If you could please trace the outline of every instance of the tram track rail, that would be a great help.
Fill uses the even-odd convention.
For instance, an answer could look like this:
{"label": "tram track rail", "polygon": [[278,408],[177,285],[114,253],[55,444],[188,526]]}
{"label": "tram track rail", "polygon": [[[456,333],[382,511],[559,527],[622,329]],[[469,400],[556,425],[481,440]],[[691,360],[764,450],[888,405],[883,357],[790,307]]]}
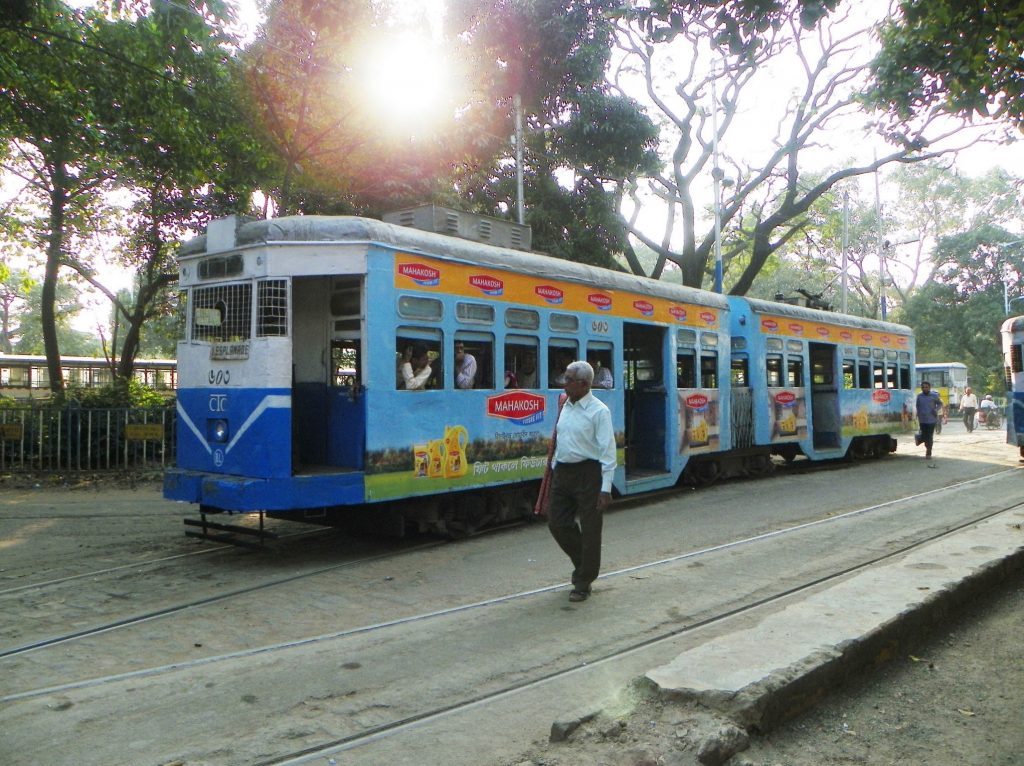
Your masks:
{"label": "tram track rail", "polygon": [[[979,515],[892,551],[879,555],[720,613],[649,637],[599,656],[491,691],[418,712],[400,719],[376,725],[365,730],[310,747],[255,762],[251,766],[297,766],[359,748],[423,725],[433,722],[590,670],[675,639],[685,634],[735,618],[809,590],[837,581],[853,573],[900,557],[912,551],[1015,508],[1019,508],[1023,503],[1015,502],[1004,507]],[[862,514],[897,503],[910,498],[903,498],[802,525],[793,528],[716,546],[707,551],[719,550],[751,542],[778,534]],[[917,498],[942,492],[946,487],[911,496]],[[653,564],[649,563],[610,574],[624,574]],[[962,484],[979,481],[975,479]]]}
{"label": "tram track rail", "polygon": [[[557,583],[510,594],[318,635],[285,641],[223,654],[172,663],[18,692],[0,698],[0,703],[4,703],[195,668],[223,662],[290,650],[305,646],[358,636],[507,603],[562,589],[565,583]],[[1017,472],[1020,467],[1005,470],[829,516],[619,569],[602,575],[602,579],[632,575],[638,572],[705,556],[887,509],[895,506],[965,489],[973,485]],[[669,631],[635,644],[635,650],[758,607],[863,568],[903,554],[915,548],[1019,506],[1015,503],[977,515],[899,548],[857,563],[837,572],[801,584],[699,622]],[[106,627],[50,639],[0,654],[0,660],[44,649],[79,638],[154,619],[270,586],[263,584],[231,594],[224,594],[184,605]],[[281,582],[293,580],[360,562],[347,562],[310,573],[292,576]],[[504,694],[550,678],[546,677],[510,687]],[[389,725],[392,729],[422,720],[423,716]],[[440,541],[406,551],[411,552],[445,544]],[[479,701],[475,699],[460,704],[460,710]],[[618,651],[599,661],[623,654]],[[385,554],[374,559],[386,558],[395,554]],[[558,671],[551,679],[568,671]]]}
{"label": "tram track rail", "polygon": [[[110,574],[122,571],[145,568],[180,559],[231,552],[239,552],[239,547],[231,544],[217,544],[200,549],[129,563],[121,564],[96,570],[55,578],[48,580],[23,584],[8,588],[0,589],[0,597],[30,590],[51,587],[78,580]],[[287,540],[302,537],[325,536],[335,531],[330,528],[316,528],[278,535],[277,540]],[[51,517],[46,518],[80,518],[78,517]]]}

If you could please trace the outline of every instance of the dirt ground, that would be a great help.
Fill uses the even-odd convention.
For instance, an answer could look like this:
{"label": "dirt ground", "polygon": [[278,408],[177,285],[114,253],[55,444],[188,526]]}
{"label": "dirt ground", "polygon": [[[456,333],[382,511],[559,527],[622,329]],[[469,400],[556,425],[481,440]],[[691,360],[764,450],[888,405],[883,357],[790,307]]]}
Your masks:
{"label": "dirt ground", "polygon": [[[647,699],[634,706],[628,716],[616,717],[612,711],[582,725],[563,742],[549,742],[541,731],[533,749],[516,759],[497,762],[481,754],[480,766],[693,766],[698,763],[734,766],[846,766],[850,764],[936,766],[1024,766],[1024,642],[1024,579],[1018,578],[958,615],[928,641],[852,685],[836,690],[824,703],[766,735],[735,732],[728,761],[718,750],[700,746],[724,723],[703,712]],[[65,478],[23,475],[0,477],[0,490],[67,488],[63,502],[111,486],[124,490],[157,491],[155,476]],[[0,554],[0,574],[6,568]]]}
{"label": "dirt ground", "polygon": [[[725,762],[729,766],[909,766],[1021,766],[1024,762],[1024,663],[1021,638],[1024,634],[1024,582],[1019,577],[961,613],[925,643],[851,685],[834,691],[824,703],[768,734],[751,736],[747,745]],[[565,743],[545,743],[513,766],[690,766],[697,763],[721,763],[713,748],[700,752],[700,744],[708,729],[719,725],[697,711],[648,700],[623,719],[603,715],[577,729]]]}

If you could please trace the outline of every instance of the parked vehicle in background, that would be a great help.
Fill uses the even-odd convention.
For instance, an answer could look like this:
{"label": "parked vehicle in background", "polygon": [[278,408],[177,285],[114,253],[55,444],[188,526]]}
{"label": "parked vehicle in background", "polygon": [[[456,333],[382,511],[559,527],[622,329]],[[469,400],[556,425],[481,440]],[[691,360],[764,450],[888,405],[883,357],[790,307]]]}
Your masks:
{"label": "parked vehicle in background", "polygon": [[926,381],[931,385],[931,389],[939,394],[946,408],[946,418],[950,413],[954,414],[959,408],[960,398],[968,384],[967,371],[967,366],[959,362],[942,362],[938,363],[919,363],[915,364],[916,384],[915,394],[920,392],[920,383]]}
{"label": "parked vehicle in background", "polygon": [[[46,357],[41,355],[10,355],[0,354],[0,395],[19,400],[30,400],[48,399],[50,395],[50,383]],[[111,384],[113,377],[109,362],[102,358],[63,356],[61,362],[66,387],[75,386],[88,389],[99,388]],[[134,377],[140,384],[159,392],[172,396],[177,386],[177,362],[173,359],[136,359],[134,366]]]}

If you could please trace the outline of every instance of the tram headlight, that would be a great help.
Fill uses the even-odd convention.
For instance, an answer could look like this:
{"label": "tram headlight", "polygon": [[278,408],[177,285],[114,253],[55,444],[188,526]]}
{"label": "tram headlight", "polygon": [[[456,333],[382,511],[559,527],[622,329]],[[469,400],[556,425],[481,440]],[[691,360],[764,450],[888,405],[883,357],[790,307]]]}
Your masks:
{"label": "tram headlight", "polygon": [[227,420],[223,419],[210,419],[207,423],[207,437],[209,441],[217,443],[226,443],[229,438],[229,428]]}

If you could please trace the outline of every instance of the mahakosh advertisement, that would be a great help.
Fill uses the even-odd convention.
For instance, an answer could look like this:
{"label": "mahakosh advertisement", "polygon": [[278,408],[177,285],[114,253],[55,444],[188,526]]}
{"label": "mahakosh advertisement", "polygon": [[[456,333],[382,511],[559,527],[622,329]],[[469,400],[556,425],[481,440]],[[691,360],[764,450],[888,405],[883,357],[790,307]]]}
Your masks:
{"label": "mahakosh advertisement", "polygon": [[805,339],[840,344],[872,346],[893,349],[910,350],[910,335],[862,329],[823,322],[811,321],[771,315],[758,315],[759,327],[763,334]]}
{"label": "mahakosh advertisement", "polygon": [[690,304],[624,291],[600,289],[590,286],[463,263],[454,263],[424,256],[398,252],[395,257],[395,288],[449,294],[485,300],[499,300],[545,308],[556,307],[560,310],[633,319],[644,319],[674,325],[690,326],[706,329],[718,329],[721,318],[719,309],[696,304]]}

